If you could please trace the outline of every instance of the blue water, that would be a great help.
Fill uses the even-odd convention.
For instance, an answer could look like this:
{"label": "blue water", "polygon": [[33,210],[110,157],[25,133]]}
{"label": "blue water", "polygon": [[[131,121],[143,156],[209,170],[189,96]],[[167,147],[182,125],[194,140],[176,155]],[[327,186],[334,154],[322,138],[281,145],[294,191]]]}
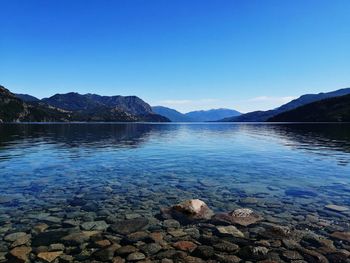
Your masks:
{"label": "blue water", "polygon": [[[216,211],[226,210],[238,207],[238,199],[245,197],[257,197],[271,203],[285,201],[294,205],[296,211],[301,211],[313,202],[311,209],[315,211],[330,203],[350,206],[350,124],[169,124],[0,124],[0,197],[10,197],[13,201],[0,204],[0,212],[7,212],[16,207],[16,219],[31,213],[69,205],[69,201],[76,196],[99,208],[122,214],[133,211],[146,214],[156,214],[161,206],[166,206],[187,198],[202,198]],[[288,195],[288,189],[306,190],[316,194],[308,196]],[[109,201],[114,204],[109,207]]]}

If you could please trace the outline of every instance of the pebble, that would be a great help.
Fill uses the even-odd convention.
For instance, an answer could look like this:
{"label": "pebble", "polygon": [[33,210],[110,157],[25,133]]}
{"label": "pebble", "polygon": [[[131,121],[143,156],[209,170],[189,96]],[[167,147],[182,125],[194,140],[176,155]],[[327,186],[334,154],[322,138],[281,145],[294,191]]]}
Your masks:
{"label": "pebble", "polygon": [[85,230],[95,230],[102,231],[106,230],[109,226],[105,221],[94,221],[90,222],[86,222],[81,225],[82,229]]}
{"label": "pebble", "polygon": [[227,235],[231,235],[235,237],[242,238],[244,238],[244,234],[234,226],[230,225],[231,226],[217,226],[216,228],[220,234]]}
{"label": "pebble", "polygon": [[139,252],[136,252],[129,254],[127,258],[128,261],[138,261],[146,258],[144,254]]}
{"label": "pebble", "polygon": [[64,252],[61,251],[58,251],[54,252],[44,252],[38,253],[37,257],[45,262],[52,262]]}
{"label": "pebble", "polygon": [[4,239],[6,241],[13,242],[20,238],[22,238],[28,235],[24,232],[15,232],[17,233],[12,233],[5,236]]}
{"label": "pebble", "polygon": [[122,221],[119,221],[111,225],[111,230],[116,233],[126,235],[126,234],[130,234],[134,232],[136,232],[142,229],[148,225],[149,221],[147,218],[142,217],[140,218],[130,219]]}
{"label": "pebble", "polygon": [[191,252],[197,248],[197,245],[190,241],[179,241],[173,244],[173,246],[177,249],[185,251]]}

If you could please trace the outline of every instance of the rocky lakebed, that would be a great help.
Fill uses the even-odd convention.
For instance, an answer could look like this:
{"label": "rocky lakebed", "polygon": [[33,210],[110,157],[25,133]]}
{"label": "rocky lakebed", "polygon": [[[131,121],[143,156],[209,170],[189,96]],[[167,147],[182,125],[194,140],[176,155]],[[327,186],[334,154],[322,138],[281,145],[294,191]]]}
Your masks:
{"label": "rocky lakebed", "polygon": [[[147,208],[154,203],[150,200],[143,202],[144,196],[140,195],[138,200],[132,200],[139,208],[132,211],[127,207],[121,208],[120,203],[124,204],[131,201],[114,195],[112,188],[105,187],[103,197],[110,196],[103,202],[78,195],[67,200],[65,206],[49,207],[40,213],[34,206],[23,214],[20,208],[9,209],[23,200],[8,196],[0,196],[0,205],[8,212],[0,214],[0,262],[112,262],[116,263],[129,262],[159,262],[163,263],[182,262],[222,262],[226,263],[245,262],[292,262],[296,263],[311,262],[350,262],[350,231],[349,220],[350,212],[348,207],[330,204],[320,209],[313,192],[302,189],[289,189],[287,194],[291,196],[296,195],[306,200],[311,197],[315,200],[296,209],[292,199],[272,202],[260,196],[239,198],[232,211],[214,212],[204,201],[197,199],[189,199],[170,206],[160,207],[153,212]],[[120,209],[116,212],[112,211],[117,204]]]}

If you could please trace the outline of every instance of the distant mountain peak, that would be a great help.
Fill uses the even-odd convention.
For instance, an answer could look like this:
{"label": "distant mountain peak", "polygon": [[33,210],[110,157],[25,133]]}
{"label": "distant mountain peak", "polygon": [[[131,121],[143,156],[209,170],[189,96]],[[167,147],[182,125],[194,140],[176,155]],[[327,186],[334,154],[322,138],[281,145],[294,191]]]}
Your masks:
{"label": "distant mountain peak", "polygon": [[189,112],[185,114],[179,112],[173,109],[162,106],[156,106],[152,107],[152,109],[159,114],[164,116],[175,122],[198,122],[215,121],[223,118],[227,116],[239,115],[241,114],[237,111],[223,108],[206,110],[201,110]]}
{"label": "distant mountain peak", "polygon": [[217,121],[228,117],[237,116],[241,115],[241,113],[235,110],[223,108],[222,108],[217,109],[204,110],[192,111],[185,114],[188,117],[196,121]]}

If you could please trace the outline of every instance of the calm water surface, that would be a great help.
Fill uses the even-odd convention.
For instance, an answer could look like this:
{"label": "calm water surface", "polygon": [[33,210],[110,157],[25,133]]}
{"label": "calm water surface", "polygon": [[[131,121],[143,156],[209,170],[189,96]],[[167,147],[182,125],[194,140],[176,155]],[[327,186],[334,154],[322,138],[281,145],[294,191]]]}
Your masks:
{"label": "calm water surface", "polygon": [[[316,193],[321,204],[336,203],[342,205],[350,205],[350,199],[344,199],[344,193],[348,198],[350,191],[350,124],[344,124],[197,124],[11,124],[0,126],[0,195],[15,197],[17,206],[24,202],[29,210],[33,207],[62,205],[69,196],[80,195],[92,199],[106,198],[105,193],[109,191],[115,195],[122,194],[125,202],[134,199],[130,206],[125,208],[122,201],[120,209],[144,209],[158,211],[159,206],[169,204],[183,198],[197,197],[205,200],[216,210],[231,208],[241,196],[257,196],[275,199],[288,197],[288,188],[303,188]],[[221,193],[227,193],[226,198]]]}
{"label": "calm water surface", "polygon": [[[350,124],[211,124],[0,124],[0,262],[7,262],[6,258],[11,258],[11,250],[15,243],[24,244],[11,240],[11,233],[22,231],[30,234],[25,245],[30,247],[32,262],[36,262],[37,253],[52,244],[64,242],[61,234],[86,235],[81,230],[89,230],[99,221],[100,239],[106,238],[117,243],[117,247],[131,241],[114,232],[126,225],[131,234],[136,223],[131,218],[144,217],[148,223],[147,233],[160,231],[170,245],[182,239],[191,240],[199,244],[209,242],[214,245],[218,234],[211,224],[182,225],[178,236],[158,217],[160,209],[190,198],[201,198],[216,212],[224,212],[243,207],[251,209],[263,217],[263,222],[239,229],[244,232],[245,239],[218,236],[227,241],[239,244],[239,256],[249,262],[269,258],[279,262],[294,262],[293,259],[304,259],[308,262],[348,262],[345,250],[350,251],[349,222],[350,211],[332,211],[324,207],[330,203],[350,208]],[[75,262],[91,262],[91,258],[107,259],[94,254],[98,249],[91,238],[88,244],[80,244],[79,248],[64,248],[64,253],[74,256]],[[233,262],[220,248],[215,248],[216,253],[224,253],[216,258],[221,262]],[[37,234],[35,226],[46,223],[48,228],[43,234]],[[282,240],[286,238],[296,240],[297,246],[291,247]],[[247,244],[260,247],[254,252],[244,252]],[[150,258],[161,259],[168,256],[161,252]],[[292,230],[273,230],[276,224]],[[134,240],[132,244],[142,249],[143,244]],[[172,246],[166,245],[159,249],[172,251]],[[110,261],[114,255],[106,251]],[[313,253],[320,250],[323,255]],[[286,251],[295,248],[299,251]],[[116,223],[117,230],[112,230]]]}

